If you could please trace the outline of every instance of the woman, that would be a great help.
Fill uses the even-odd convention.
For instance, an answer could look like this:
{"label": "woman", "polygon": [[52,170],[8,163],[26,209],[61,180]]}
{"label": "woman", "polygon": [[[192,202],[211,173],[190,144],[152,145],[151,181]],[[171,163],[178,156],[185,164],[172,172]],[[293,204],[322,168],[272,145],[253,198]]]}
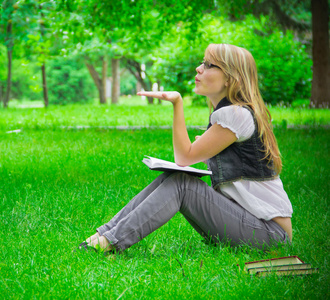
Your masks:
{"label": "woman", "polygon": [[185,126],[182,97],[178,92],[141,92],[137,94],[172,102],[173,106],[173,142],[175,161],[178,165],[184,166],[206,161],[212,172],[212,187],[195,177],[179,172],[162,174],[136,196],[109,222],[97,229],[96,233],[80,244],[80,248],[100,250],[106,252],[121,251],[136,243],[164,224],[180,211],[191,225],[204,237],[216,243],[228,240],[234,245],[248,244],[254,247],[262,248],[273,244],[290,242],[292,238],[292,228],[291,223],[292,207],[278,175],[281,170],[281,160],[279,150],[272,130],[270,116],[259,92],[256,66],[252,55],[245,49],[225,44],[211,44],[206,49],[204,61],[196,68],[195,87],[196,94],[207,96],[211,102],[214,110],[210,117],[210,123],[206,132],[191,143]]}

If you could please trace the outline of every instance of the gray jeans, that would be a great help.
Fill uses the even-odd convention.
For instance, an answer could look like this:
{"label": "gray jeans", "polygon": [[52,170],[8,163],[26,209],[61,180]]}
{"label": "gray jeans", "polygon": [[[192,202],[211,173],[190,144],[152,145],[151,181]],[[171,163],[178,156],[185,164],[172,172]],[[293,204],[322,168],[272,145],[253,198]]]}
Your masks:
{"label": "gray jeans", "polygon": [[198,178],[179,172],[174,173],[163,173],[137,195],[107,223],[97,229],[100,235],[105,237],[119,252],[138,242],[170,220],[177,212],[181,213],[200,235],[212,242],[230,241],[232,245],[248,244],[254,247],[261,248],[282,242],[288,242],[289,240],[285,231],[275,221],[265,221],[257,218],[251,214],[234,201],[229,199]]}

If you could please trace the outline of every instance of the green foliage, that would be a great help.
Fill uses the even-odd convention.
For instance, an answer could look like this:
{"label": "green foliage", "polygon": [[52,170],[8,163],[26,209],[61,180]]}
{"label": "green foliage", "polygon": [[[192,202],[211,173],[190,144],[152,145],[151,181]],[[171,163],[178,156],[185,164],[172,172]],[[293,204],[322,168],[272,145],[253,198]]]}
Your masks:
{"label": "green foliage", "polygon": [[[40,66],[34,62],[29,61],[23,58],[13,60],[12,67],[12,75],[11,98],[22,101],[23,100],[34,100],[41,99],[42,95],[41,93],[42,89],[41,75]],[[0,88],[6,86],[7,64],[7,58],[5,55],[6,52],[5,47],[0,46],[0,61],[3,57],[3,65],[0,64]]]}
{"label": "green foliage", "polygon": [[39,34],[34,35],[30,34],[28,37],[27,46],[31,48],[31,51],[33,48],[33,52],[36,53],[36,58],[37,62],[41,65],[48,59],[50,55],[50,51],[52,43],[49,39],[45,39]]}
{"label": "green foliage", "polygon": [[203,58],[203,53],[206,47],[205,43],[196,47],[193,43],[186,40],[171,32],[167,39],[163,42],[161,47],[154,52],[154,63],[153,67],[154,77],[158,78],[165,90],[177,90],[183,95],[190,95],[193,93],[194,85],[194,78],[196,74],[195,70],[199,63]]}
{"label": "green foliage", "polygon": [[[195,69],[203,58],[203,53],[209,43],[225,43],[237,45],[247,49],[253,54],[258,68],[260,89],[266,102],[273,104],[284,103],[289,104],[297,98],[303,99],[310,97],[312,71],[311,70],[312,61],[304,50],[304,46],[294,39],[293,34],[289,31],[285,34],[278,29],[269,27],[268,19],[264,17],[259,19],[248,15],[243,21],[230,22],[221,17],[206,15],[201,21],[198,41],[189,41],[183,38],[186,30],[184,26],[174,28],[165,38],[161,48],[155,50],[153,71],[155,77],[159,78],[166,89],[174,89],[179,91],[183,94],[190,94],[193,90]],[[205,102],[202,98],[198,97],[196,103]]]}
{"label": "green foliage", "polygon": [[[28,98],[32,100],[41,98],[41,71],[40,66],[56,52],[59,45],[56,33],[53,27],[57,20],[54,11],[55,6],[54,1],[25,0],[19,1],[5,0],[2,5],[3,9],[0,18],[0,40],[7,48],[0,46],[0,60],[4,51],[12,51],[12,56],[13,60],[11,69],[12,75],[12,83],[10,97],[21,100]],[[6,83],[9,70],[7,64],[0,64],[0,88],[7,87]],[[12,24],[12,30],[8,30],[9,24]],[[7,58],[0,61],[5,62]]]}
{"label": "green foliage", "polygon": [[73,58],[55,58],[57,59],[50,60],[47,65],[47,76],[50,99],[50,103],[55,104],[65,104],[79,102],[86,102],[95,96],[95,89],[92,81],[86,67],[80,64]]}
{"label": "green foliage", "polygon": [[[37,25],[36,20],[35,10],[36,2],[35,0],[26,0],[17,2],[12,0],[4,0],[2,6],[3,10],[1,11],[0,20],[0,41],[3,41],[6,46],[9,50],[13,50],[15,55],[21,54],[27,49],[23,49],[24,43],[27,39],[27,36],[36,29]],[[7,26],[11,24],[13,28],[12,32],[10,33],[7,32]]]}
{"label": "green foliage", "polygon": [[259,76],[259,86],[264,99],[269,103],[273,105],[281,103],[290,104],[297,99],[309,99],[311,91],[312,67],[312,61],[305,51],[304,46],[295,41],[293,36],[289,31],[285,36],[282,32],[278,31],[267,37],[263,38],[259,40],[253,41],[257,44],[255,49],[250,50],[255,57],[258,68]]}
{"label": "green foliage", "polygon": [[[106,0],[100,1],[92,0],[88,1],[78,0],[74,1],[74,5],[67,9],[65,9],[64,2],[69,3],[73,1],[65,0],[59,4],[62,9],[73,12],[83,12],[89,17],[85,18],[87,28],[94,28],[105,29],[110,32],[124,27],[128,33],[136,33],[137,39],[149,38],[138,35],[153,28],[147,23],[145,18],[149,19],[149,14],[153,18],[157,18],[158,22],[154,28],[158,33],[160,29],[166,30],[171,26],[175,24],[179,21],[185,21],[190,23],[192,28],[196,28],[195,23],[202,14],[204,10],[213,8],[214,4],[212,0],[199,1],[181,0],[183,1],[169,0],[117,0],[118,1]],[[134,38],[134,34],[130,37]]]}
{"label": "green foliage", "polygon": [[[194,104],[205,104],[205,98],[193,94],[195,69],[203,56],[203,52],[209,43],[230,43],[247,48],[255,57],[259,71],[260,87],[265,100],[272,104],[284,103],[289,104],[296,99],[306,99],[310,98],[311,80],[311,61],[304,48],[289,31],[285,34],[273,26],[267,17],[257,19],[245,13],[251,11],[251,1],[243,0],[233,3],[218,1],[179,1],[169,0],[163,1],[145,0],[92,1],[75,0],[51,1],[41,2],[34,0],[17,1],[14,8],[14,1],[8,0],[2,6],[0,36],[6,45],[15,42],[14,53],[14,60],[20,57],[27,57],[32,61],[42,63],[59,53],[64,57],[73,52],[80,60],[80,67],[76,64],[75,70],[82,69],[84,73],[70,72],[70,85],[76,88],[65,87],[59,71],[52,72],[52,62],[45,67],[54,74],[47,74],[50,83],[49,90],[53,103],[62,103],[73,102],[73,94],[84,101],[95,92],[89,85],[91,81],[85,77],[84,59],[94,64],[104,57],[124,57],[147,65],[146,76],[149,85],[159,81],[165,89],[176,89],[184,95],[192,96]],[[29,85],[37,92],[36,84],[26,84],[24,79],[19,84],[13,83],[13,95],[18,98],[35,98]],[[127,80],[122,84],[123,94],[133,90],[134,78],[127,76]],[[10,19],[15,25],[14,35],[8,39],[5,28]],[[4,86],[6,68],[4,64],[0,66],[0,85]],[[243,19],[233,24],[222,16],[231,11],[230,17]],[[76,87],[83,86],[86,79],[89,89],[87,93]],[[0,58],[4,57],[6,48],[0,47]],[[14,69],[13,76],[21,76],[20,69]],[[65,65],[63,72],[68,74],[70,68]],[[217,9],[212,15],[208,14],[213,7]],[[76,89],[81,93],[70,92]],[[286,8],[282,0],[281,6]]]}
{"label": "green foliage", "polygon": [[132,95],[136,94],[136,80],[134,76],[132,74],[125,70],[124,72],[121,72],[120,79],[120,93],[123,95]]}
{"label": "green foliage", "polygon": [[24,59],[18,59],[13,62],[13,71],[14,69],[12,80],[12,89],[11,94],[12,98],[20,100],[26,100],[24,99],[34,100],[41,99],[42,95],[41,93],[42,89],[41,70],[39,65],[35,63],[31,63],[31,62]]}
{"label": "green foliage", "polygon": [[[201,17],[204,9],[211,8],[213,1],[191,1],[187,0],[181,1],[168,0],[164,1],[144,0],[131,1],[127,0],[111,1],[113,0],[98,1],[92,0],[87,2],[78,0],[73,3],[70,1],[63,1],[59,4],[60,8],[65,10],[68,16],[66,24],[63,24],[63,28],[70,33],[68,35],[69,45],[72,41],[72,47],[78,49],[79,53],[89,60],[100,60],[100,56],[104,56],[103,48],[108,47],[106,54],[108,57],[125,58],[121,61],[130,66],[134,74],[139,73],[138,66],[141,64],[152,65],[152,59],[151,58],[153,49],[159,46],[165,32],[178,23],[179,21],[184,22],[187,29],[187,38],[191,37],[198,27],[198,21]],[[148,89],[158,80],[148,69],[143,82]],[[81,37],[78,42],[77,37]],[[140,79],[139,75],[135,75]]]}
{"label": "green foliage", "polygon": [[5,47],[1,43],[0,46],[0,62],[1,60],[0,69],[0,84],[5,82],[6,78],[6,72],[7,56],[6,58],[7,51]]}

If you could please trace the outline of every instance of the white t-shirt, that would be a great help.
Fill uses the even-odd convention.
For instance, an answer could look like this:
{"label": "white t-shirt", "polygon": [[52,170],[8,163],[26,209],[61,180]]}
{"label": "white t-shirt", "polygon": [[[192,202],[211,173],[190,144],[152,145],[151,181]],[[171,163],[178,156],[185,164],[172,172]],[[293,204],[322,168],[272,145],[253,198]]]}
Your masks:
{"label": "white t-shirt", "polygon": [[[269,220],[276,217],[291,217],[293,212],[291,203],[283,187],[282,181],[278,176],[275,179],[266,181],[240,180],[230,183],[221,185],[219,188],[222,193],[229,198],[234,200],[253,215],[260,219]],[[251,137],[255,129],[253,117],[249,110],[240,106],[231,105],[217,110],[211,114],[211,124],[216,123],[232,131],[237,137],[237,142],[245,141]]]}

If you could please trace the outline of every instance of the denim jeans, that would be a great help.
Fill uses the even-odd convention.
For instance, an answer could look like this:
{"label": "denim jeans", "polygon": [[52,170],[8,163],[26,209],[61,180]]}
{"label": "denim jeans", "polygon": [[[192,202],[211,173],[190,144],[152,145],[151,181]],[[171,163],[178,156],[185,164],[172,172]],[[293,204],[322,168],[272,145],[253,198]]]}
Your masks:
{"label": "denim jeans", "polygon": [[248,244],[254,247],[261,248],[282,242],[289,242],[287,234],[276,222],[258,219],[247,211],[234,201],[226,197],[198,178],[181,172],[174,173],[163,173],[137,195],[107,223],[97,229],[100,235],[105,237],[119,251],[126,249],[138,242],[170,220],[179,211],[199,234],[212,242],[217,243],[228,240],[233,245]]}

